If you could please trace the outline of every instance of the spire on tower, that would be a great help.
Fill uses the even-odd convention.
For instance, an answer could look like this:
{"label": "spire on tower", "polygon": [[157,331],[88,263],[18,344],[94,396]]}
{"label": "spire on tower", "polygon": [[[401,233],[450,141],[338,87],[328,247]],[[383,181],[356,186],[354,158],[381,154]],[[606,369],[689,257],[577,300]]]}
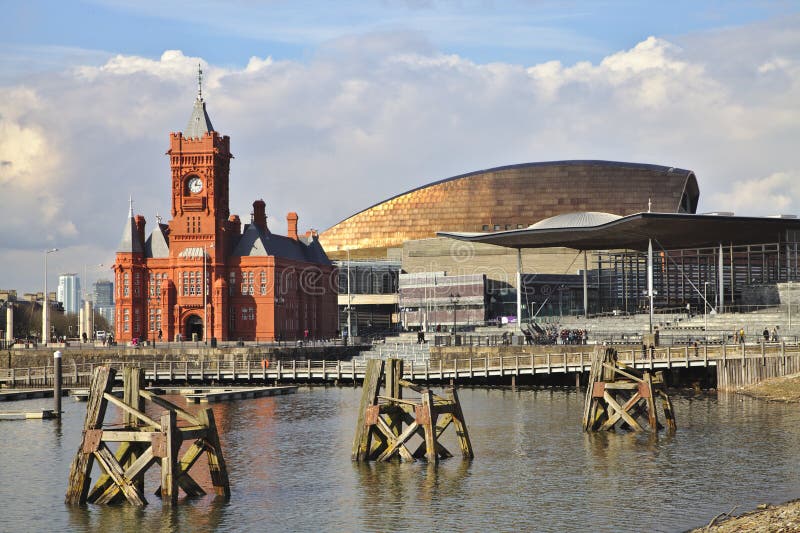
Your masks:
{"label": "spire on tower", "polygon": [[203,72],[200,64],[198,62],[198,73],[197,77],[198,85],[198,94],[187,126],[183,133],[185,138],[201,138],[207,133],[214,131],[214,128],[206,111],[202,93],[202,76]]}
{"label": "spire on tower", "polygon": [[129,196],[129,218],[133,218],[134,215],[133,210],[133,203],[132,196],[133,195]]}
{"label": "spire on tower", "polygon": [[202,76],[203,72],[200,63],[198,63],[198,94],[197,98],[199,102],[203,100],[202,95]]}

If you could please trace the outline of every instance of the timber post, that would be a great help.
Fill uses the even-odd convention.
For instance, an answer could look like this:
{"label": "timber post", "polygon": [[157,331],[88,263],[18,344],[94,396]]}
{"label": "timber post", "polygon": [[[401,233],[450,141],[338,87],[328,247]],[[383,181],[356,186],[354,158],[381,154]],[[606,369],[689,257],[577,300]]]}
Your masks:
{"label": "timber post", "polygon": [[[209,408],[194,415],[149,391],[142,389],[144,369],[128,367],[124,369],[124,391],[122,401],[111,394],[115,373],[111,367],[96,367],[90,390],[82,441],[72,465],[66,499],[67,504],[82,504],[89,503],[108,504],[125,500],[140,507],[147,504],[144,494],[144,478],[147,471],[154,463],[161,466],[161,485],[155,492],[166,504],[177,504],[179,488],[191,497],[204,495],[205,491],[189,476],[189,470],[203,453],[207,454],[211,479],[217,495],[230,499],[230,488],[227,473],[212,412]],[[103,429],[103,421],[108,403],[112,403],[123,412],[122,428],[115,424]],[[93,489],[89,491],[91,467],[95,459],[100,466],[102,474]],[[146,401],[165,410],[157,420],[147,415],[144,408]],[[182,458],[178,456],[182,443],[193,442]],[[115,454],[110,451],[109,443],[120,443]],[[186,424],[178,426],[178,418]]]}
{"label": "timber post", "polygon": [[[403,360],[394,359],[384,360],[372,359],[367,362],[363,389],[351,457],[353,461],[366,462],[371,460],[388,461],[396,457],[409,462],[424,456],[431,465],[452,455],[441,443],[439,438],[450,425],[454,426],[458,442],[464,459],[473,459],[474,455],[460,402],[455,387],[445,388],[445,397],[434,394],[432,390],[402,379]],[[412,450],[408,448],[410,439],[416,435],[422,437],[422,443]],[[403,387],[419,394],[419,399],[403,398]],[[385,395],[380,395],[380,384],[385,376]]]}
{"label": "timber post", "polygon": [[676,430],[674,413],[670,399],[665,390],[663,375],[660,371],[653,376],[650,372],[634,369],[618,360],[616,351],[612,348],[607,348],[601,352],[596,350],[593,358],[585,400],[583,423],[584,431],[614,431],[618,428],[644,432],[646,428],[655,435],[663,426],[659,423],[655,395],[662,397],[664,417],[667,423],[667,429],[671,432]]}
{"label": "timber post", "polygon": [[62,394],[62,352],[58,350],[53,353],[54,361],[54,376],[53,380],[54,390],[54,413],[57,418],[61,418]]}

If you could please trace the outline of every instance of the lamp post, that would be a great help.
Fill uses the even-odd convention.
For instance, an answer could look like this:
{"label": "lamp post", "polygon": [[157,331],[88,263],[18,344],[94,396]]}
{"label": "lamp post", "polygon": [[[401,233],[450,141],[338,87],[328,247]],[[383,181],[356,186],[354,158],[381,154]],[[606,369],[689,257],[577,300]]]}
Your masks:
{"label": "lamp post", "polygon": [[352,340],[352,323],[351,319],[352,309],[352,301],[350,279],[350,252],[348,249],[347,254],[347,318],[347,338]]}
{"label": "lamp post", "polygon": [[206,258],[207,254],[206,250],[209,248],[214,248],[214,244],[206,246],[205,244],[203,247],[203,317],[203,338],[204,344],[208,344],[207,341],[208,334],[207,333],[207,296],[208,292],[207,281],[207,277]]}
{"label": "lamp post", "polygon": [[456,294],[451,294],[450,298],[453,308],[453,328],[452,335],[455,336],[456,334],[456,305],[460,296],[458,293],[454,293]]}
{"label": "lamp post", "polygon": [[791,313],[792,299],[792,282],[790,279],[788,282],[788,296],[787,300],[788,308],[788,326],[791,331],[792,325],[792,317]]}
{"label": "lamp post", "polygon": [[49,303],[47,283],[48,268],[47,265],[48,254],[56,252],[60,250],[57,248],[53,248],[45,251],[44,262],[44,291],[42,315],[42,342],[46,345],[49,339],[49,331],[50,327],[49,320]]}
{"label": "lamp post", "polygon": [[706,281],[704,283],[704,294],[703,292],[704,300],[704,335],[707,343],[708,334],[707,329],[707,288],[710,282]]}

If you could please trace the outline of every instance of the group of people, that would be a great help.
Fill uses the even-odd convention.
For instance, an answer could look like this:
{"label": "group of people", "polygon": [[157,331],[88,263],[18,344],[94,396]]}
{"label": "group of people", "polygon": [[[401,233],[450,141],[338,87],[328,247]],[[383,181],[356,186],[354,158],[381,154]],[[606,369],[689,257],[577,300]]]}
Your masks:
{"label": "group of people", "polygon": [[766,327],[764,329],[762,333],[764,342],[779,342],[779,326],[774,326],[771,331]]}
{"label": "group of people", "polygon": [[[779,331],[779,326],[775,325],[771,330],[767,327],[764,328],[762,332],[763,342],[779,342],[780,338]],[[746,340],[746,334],[744,328],[740,328],[735,330],[732,336],[733,340],[739,344],[744,344]]]}
{"label": "group of people", "polygon": [[531,327],[522,329],[526,344],[533,345],[572,344],[587,344],[588,332],[584,329],[559,329],[558,325],[552,324],[553,325]]}

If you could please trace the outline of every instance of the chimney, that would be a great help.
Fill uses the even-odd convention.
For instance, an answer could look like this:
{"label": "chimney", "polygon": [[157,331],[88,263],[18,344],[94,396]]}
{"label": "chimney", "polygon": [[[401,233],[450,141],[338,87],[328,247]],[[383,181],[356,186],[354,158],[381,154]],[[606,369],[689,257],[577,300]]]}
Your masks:
{"label": "chimney", "polygon": [[141,245],[144,246],[145,240],[145,227],[146,221],[144,216],[140,215],[136,215],[134,218],[135,230]]}
{"label": "chimney", "polygon": [[241,235],[241,223],[240,219],[238,215],[230,215],[228,222],[228,226],[231,232],[235,235]]}
{"label": "chimney", "polygon": [[265,232],[267,231],[267,222],[265,210],[265,203],[262,198],[253,202],[253,224]]}
{"label": "chimney", "polygon": [[297,224],[298,220],[298,216],[296,212],[288,212],[287,217],[288,237],[296,241],[298,240]]}

